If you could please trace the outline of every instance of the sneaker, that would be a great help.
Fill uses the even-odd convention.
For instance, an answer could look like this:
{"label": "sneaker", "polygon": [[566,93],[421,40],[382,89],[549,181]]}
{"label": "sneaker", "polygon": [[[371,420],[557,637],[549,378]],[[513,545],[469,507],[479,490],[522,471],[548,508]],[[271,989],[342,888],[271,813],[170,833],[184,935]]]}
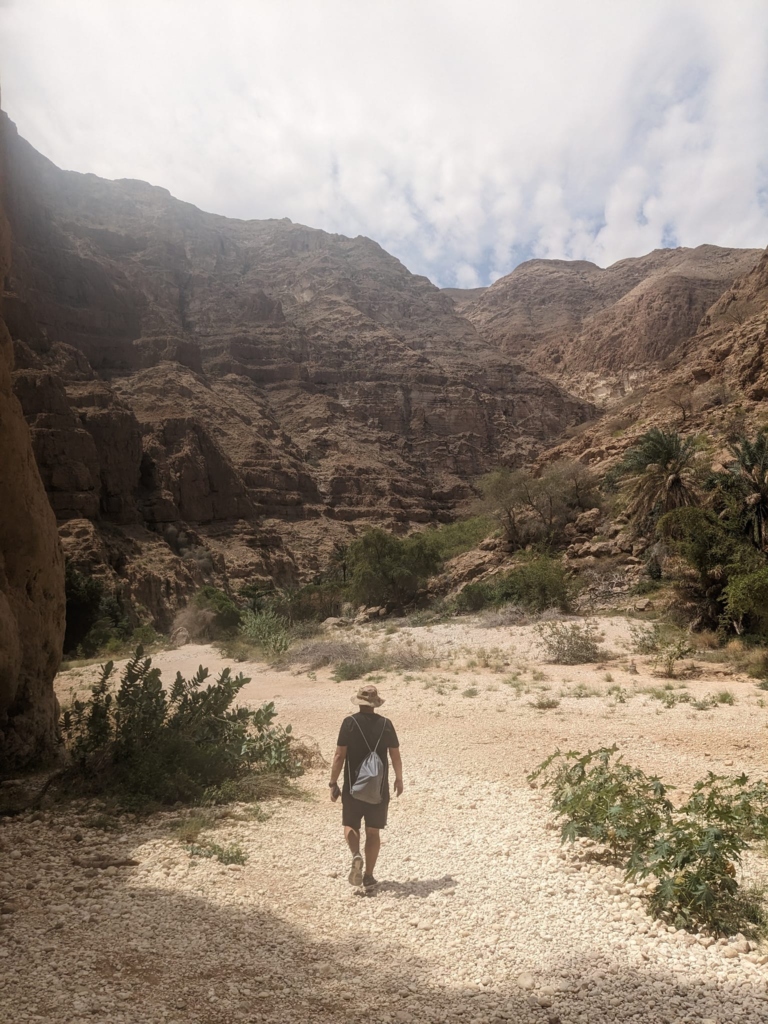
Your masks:
{"label": "sneaker", "polygon": [[366,891],[371,891],[378,885],[378,881],[371,875],[367,874],[363,876],[362,885]]}
{"label": "sneaker", "polygon": [[353,855],[352,865],[348,877],[349,883],[354,886],[360,886],[363,882],[363,857],[359,854]]}

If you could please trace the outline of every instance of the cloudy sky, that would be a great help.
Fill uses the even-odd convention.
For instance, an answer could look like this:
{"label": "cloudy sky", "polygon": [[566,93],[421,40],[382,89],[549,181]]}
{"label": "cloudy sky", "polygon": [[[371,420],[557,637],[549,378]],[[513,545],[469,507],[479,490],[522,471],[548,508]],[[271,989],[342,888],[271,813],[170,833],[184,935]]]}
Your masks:
{"label": "cloudy sky", "polygon": [[146,179],[209,211],[245,218],[283,217],[339,233],[371,236],[410,267],[443,286],[487,284],[529,257],[587,258],[603,265],[662,246],[714,244],[763,247],[768,243],[768,4],[761,0],[370,0],[0,0],[0,61],[3,105],[27,140],[62,167],[104,175]]}

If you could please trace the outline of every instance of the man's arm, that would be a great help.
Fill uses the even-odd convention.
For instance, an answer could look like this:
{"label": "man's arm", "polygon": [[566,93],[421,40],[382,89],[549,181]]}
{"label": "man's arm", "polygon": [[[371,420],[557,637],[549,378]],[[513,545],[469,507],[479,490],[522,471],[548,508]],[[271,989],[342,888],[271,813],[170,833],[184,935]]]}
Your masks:
{"label": "man's arm", "polygon": [[403,793],[403,784],[402,763],[400,751],[400,747],[393,747],[388,749],[395,775],[394,790],[398,797]]}
{"label": "man's arm", "polygon": [[331,767],[331,773],[329,783],[332,801],[336,798],[333,794],[337,791],[334,788],[342,771],[347,751],[347,746],[337,746]]}

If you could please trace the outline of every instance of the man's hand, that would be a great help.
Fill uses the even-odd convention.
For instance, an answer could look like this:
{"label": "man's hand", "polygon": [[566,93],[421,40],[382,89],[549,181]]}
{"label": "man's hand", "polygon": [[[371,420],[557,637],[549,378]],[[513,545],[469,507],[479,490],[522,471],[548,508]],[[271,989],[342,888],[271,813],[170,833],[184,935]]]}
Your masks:
{"label": "man's hand", "polygon": [[402,778],[396,778],[394,784],[394,790],[397,797],[403,794],[403,782]]}
{"label": "man's hand", "polygon": [[340,795],[340,790],[337,783],[334,783],[330,788],[330,796],[331,802],[336,802]]}

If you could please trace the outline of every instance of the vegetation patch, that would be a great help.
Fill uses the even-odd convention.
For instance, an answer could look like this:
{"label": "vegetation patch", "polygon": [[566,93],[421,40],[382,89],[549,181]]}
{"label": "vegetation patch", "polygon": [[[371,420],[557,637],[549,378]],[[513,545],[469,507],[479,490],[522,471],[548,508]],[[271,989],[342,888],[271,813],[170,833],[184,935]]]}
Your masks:
{"label": "vegetation patch", "polygon": [[768,786],[763,781],[753,782],[745,775],[728,777],[711,774],[694,785],[690,798],[676,808],[668,796],[669,788],[656,776],[650,776],[624,762],[614,746],[585,753],[556,751],[528,776],[529,782],[539,780],[552,791],[552,809],[561,819],[562,842],[588,838],[606,847],[625,868],[627,879],[654,879],[656,883],[646,898],[650,913],[671,925],[693,931],[705,930],[717,935],[756,934],[768,925],[768,917],[762,895],[740,887],[736,869],[749,845],[768,838]]}
{"label": "vegetation patch", "polygon": [[302,766],[292,749],[291,728],[273,725],[277,713],[273,704],[268,702],[255,711],[233,703],[248,679],[225,668],[214,682],[208,682],[209,672],[203,667],[188,681],[178,673],[169,691],[164,688],[160,672],[139,648],[126,666],[117,688],[112,690],[113,662],[105,664],[88,700],[76,702],[62,714],[62,728],[72,760],[64,781],[73,789],[91,793],[110,792],[133,804],[215,801],[216,794],[225,786],[229,794],[261,773],[293,778],[302,773]]}
{"label": "vegetation patch", "polygon": [[605,652],[601,650],[602,638],[596,624],[591,622],[546,622],[539,625],[536,630],[547,661],[557,664],[572,665],[594,663],[605,657]]}

